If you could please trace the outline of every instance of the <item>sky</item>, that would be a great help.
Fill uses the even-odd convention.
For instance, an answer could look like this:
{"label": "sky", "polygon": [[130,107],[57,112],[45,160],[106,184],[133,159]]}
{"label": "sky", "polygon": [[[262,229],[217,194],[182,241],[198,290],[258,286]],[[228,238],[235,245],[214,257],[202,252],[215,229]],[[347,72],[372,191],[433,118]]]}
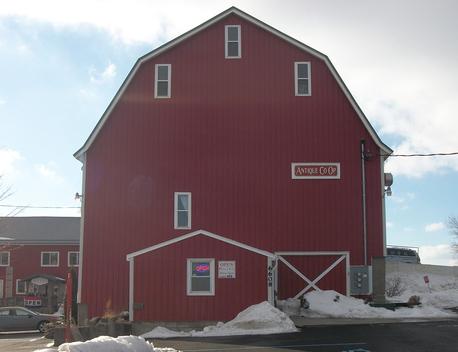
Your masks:
{"label": "sky", "polygon": [[[12,195],[0,203],[0,216],[16,210],[4,205],[20,205],[63,208],[24,208],[17,216],[79,216],[79,201],[74,199],[74,194],[81,191],[81,164],[72,154],[82,146],[131,68],[139,57],[230,7],[235,6],[327,55],[383,141],[398,154],[452,152],[458,151],[458,86],[455,81],[458,76],[458,2],[451,0],[430,1],[402,0],[311,1],[307,0],[182,1],[170,0],[166,2],[141,0],[121,1],[96,0],[60,1],[0,0],[0,171],[2,186],[11,186]],[[385,169],[394,175],[393,195],[386,198],[387,244],[419,247],[423,264],[458,265],[458,258],[452,254],[450,246],[452,237],[446,223],[450,216],[458,216],[458,156],[426,158],[390,158]]]}

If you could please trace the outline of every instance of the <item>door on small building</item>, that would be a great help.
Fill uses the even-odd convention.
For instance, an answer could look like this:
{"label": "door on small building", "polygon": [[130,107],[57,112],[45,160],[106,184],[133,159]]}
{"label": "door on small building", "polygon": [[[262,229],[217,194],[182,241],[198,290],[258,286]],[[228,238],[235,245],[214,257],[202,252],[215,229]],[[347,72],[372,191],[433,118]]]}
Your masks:
{"label": "door on small building", "polygon": [[276,252],[277,260],[277,264],[275,270],[275,283],[276,299],[283,300],[289,298],[301,298],[304,294],[313,290],[319,291],[324,290],[333,290],[344,295],[349,295],[349,252],[292,252]]}

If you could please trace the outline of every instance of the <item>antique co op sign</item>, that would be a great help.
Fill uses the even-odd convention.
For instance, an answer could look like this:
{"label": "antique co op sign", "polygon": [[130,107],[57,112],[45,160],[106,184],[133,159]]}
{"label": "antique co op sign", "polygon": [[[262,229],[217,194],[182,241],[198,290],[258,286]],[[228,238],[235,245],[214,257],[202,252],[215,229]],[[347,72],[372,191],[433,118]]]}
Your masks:
{"label": "antique co op sign", "polygon": [[235,278],[236,276],[236,262],[234,261],[219,261],[218,264],[218,278]]}
{"label": "antique co op sign", "polygon": [[336,162],[332,163],[325,162],[321,163],[291,163],[292,179],[340,179],[340,163]]}

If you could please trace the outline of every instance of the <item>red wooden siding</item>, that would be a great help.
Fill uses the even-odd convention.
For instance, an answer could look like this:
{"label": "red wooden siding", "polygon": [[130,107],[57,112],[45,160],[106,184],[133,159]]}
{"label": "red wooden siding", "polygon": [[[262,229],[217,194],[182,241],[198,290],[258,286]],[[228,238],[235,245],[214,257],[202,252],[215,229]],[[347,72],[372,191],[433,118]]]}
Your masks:
{"label": "red wooden siding", "polygon": [[[108,297],[116,310],[126,310],[128,305],[128,264],[125,259],[126,254],[189,232],[173,230],[173,196],[176,191],[192,192],[192,230],[204,229],[259,248],[271,251],[350,251],[352,265],[363,264],[363,240],[361,194],[360,140],[365,138],[367,148],[375,155],[380,152],[324,62],[246,21],[232,15],[167,51],[142,64],[87,154],[82,302],[88,304],[90,316],[102,314]],[[204,253],[208,256],[222,259],[227,249],[232,256],[239,255],[233,251],[204,241],[197,247],[184,244],[162,251],[169,255],[149,254],[143,255],[136,271],[136,298],[145,301],[145,311],[135,313],[142,319],[166,319],[162,310],[150,310],[155,294],[159,294],[171,317],[187,319],[209,319],[217,316],[228,317],[237,309],[266,298],[266,284],[257,280],[255,274],[245,278],[238,267],[241,278],[231,287],[219,289],[213,301],[218,303],[242,290],[246,297],[226,309],[210,304],[211,298],[196,298],[197,306],[183,316],[183,285],[187,284],[182,274],[185,256],[197,257]],[[366,163],[367,189],[368,257],[383,254],[380,160],[376,155]],[[291,180],[291,162],[341,162],[341,180]],[[158,63],[172,65],[172,99],[153,99],[154,67]],[[240,24],[242,33],[242,59],[224,60],[224,24]],[[294,61],[311,61],[312,97],[294,97]],[[164,289],[168,293],[157,293],[158,280],[147,267],[165,263],[174,269]],[[261,270],[259,277],[265,275],[265,265],[253,258],[251,265]],[[240,262],[248,260],[240,254]],[[140,277],[149,277],[142,282]]]}

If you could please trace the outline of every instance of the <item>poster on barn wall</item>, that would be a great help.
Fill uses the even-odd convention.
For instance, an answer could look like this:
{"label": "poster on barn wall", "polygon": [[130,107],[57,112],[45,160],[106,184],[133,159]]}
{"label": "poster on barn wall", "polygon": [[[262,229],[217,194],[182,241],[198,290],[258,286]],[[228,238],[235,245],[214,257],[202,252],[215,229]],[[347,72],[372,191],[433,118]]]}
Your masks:
{"label": "poster on barn wall", "polygon": [[308,163],[302,162],[304,163],[292,163],[291,165],[292,179],[340,179],[340,162],[334,162]]}
{"label": "poster on barn wall", "polygon": [[235,278],[236,276],[236,262],[234,261],[219,261],[218,264],[218,278]]}

